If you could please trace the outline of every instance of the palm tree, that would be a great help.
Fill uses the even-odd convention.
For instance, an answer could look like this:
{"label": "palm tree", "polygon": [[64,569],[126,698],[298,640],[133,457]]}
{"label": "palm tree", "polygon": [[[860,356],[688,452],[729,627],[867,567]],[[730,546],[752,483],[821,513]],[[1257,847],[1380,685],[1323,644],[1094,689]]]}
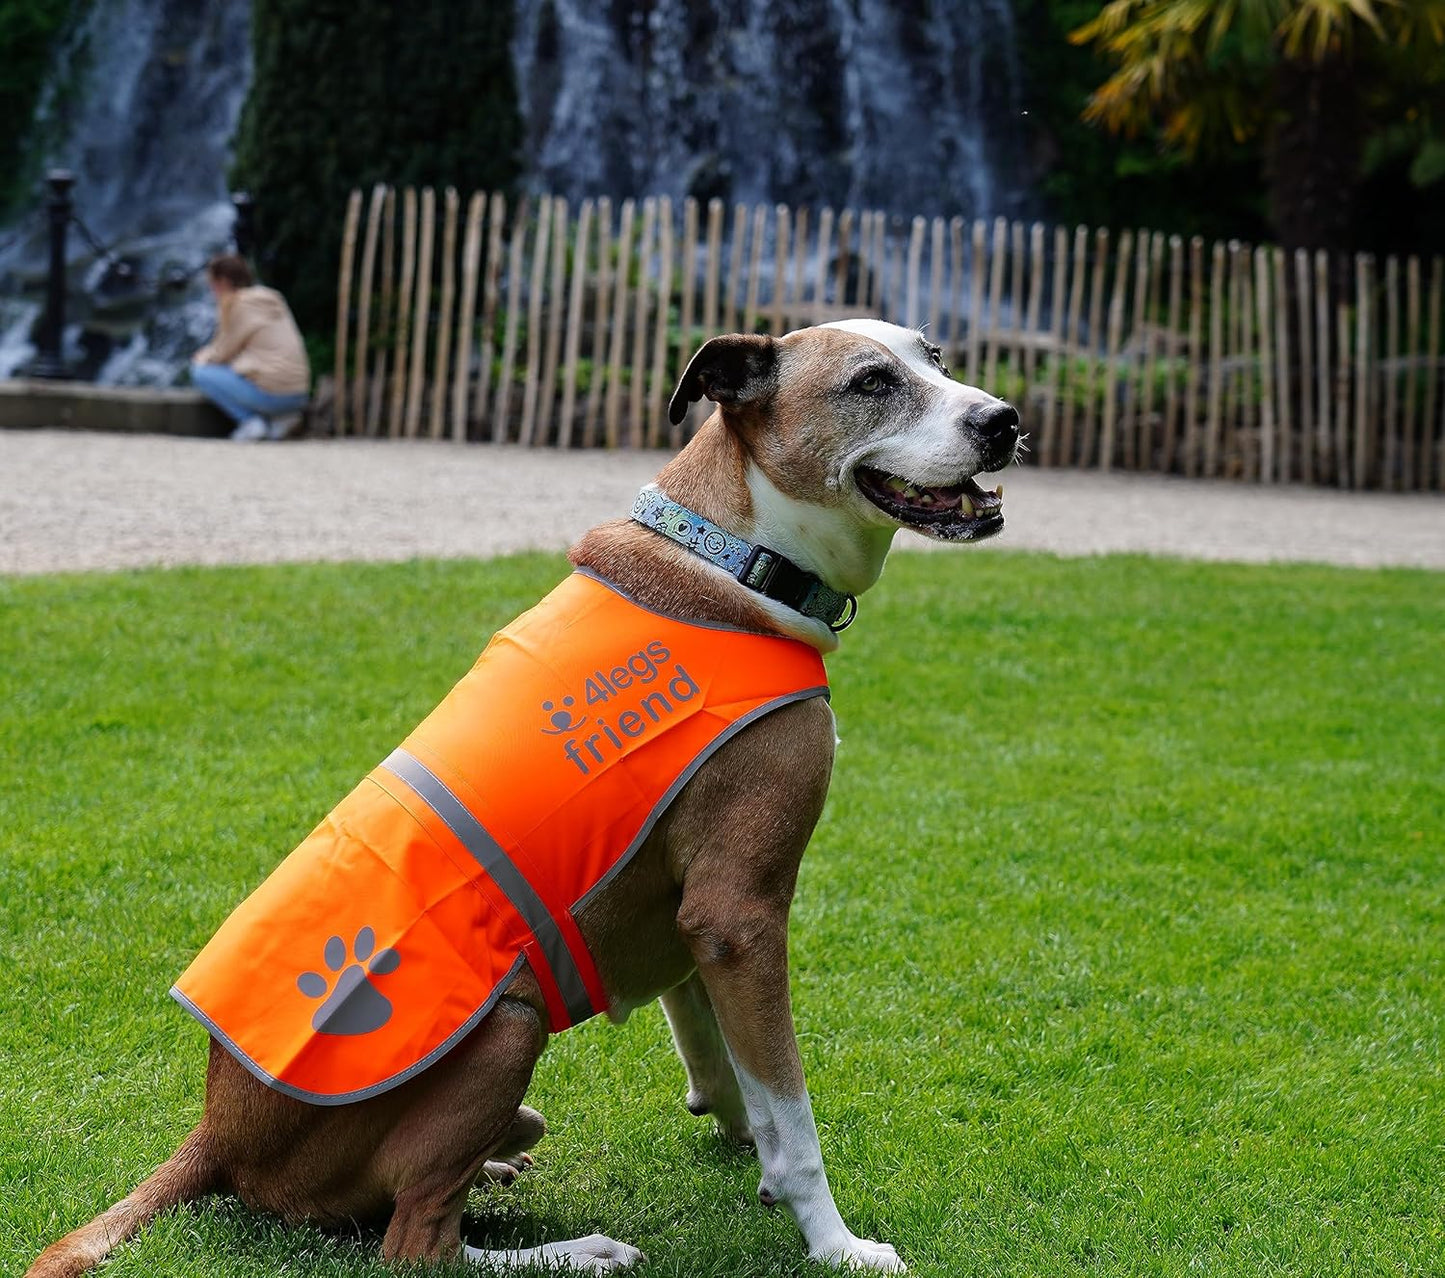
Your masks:
{"label": "palm tree", "polygon": [[1347,248],[1368,139],[1380,154],[1409,147],[1414,153],[1413,179],[1422,186],[1443,176],[1439,156],[1445,134],[1445,77],[1440,74],[1445,46],[1445,0],[1111,0],[1093,20],[1071,33],[1071,41],[1092,46],[1115,63],[1117,70],[1094,92],[1083,115],[1116,133],[1133,134],[1146,126],[1159,125],[1164,144],[1190,155],[1261,138],[1272,224],[1285,246]]}

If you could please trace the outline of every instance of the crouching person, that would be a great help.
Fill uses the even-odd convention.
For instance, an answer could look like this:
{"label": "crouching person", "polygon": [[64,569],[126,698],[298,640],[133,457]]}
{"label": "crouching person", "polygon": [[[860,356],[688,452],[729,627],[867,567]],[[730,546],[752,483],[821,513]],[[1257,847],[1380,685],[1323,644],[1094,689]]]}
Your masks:
{"label": "crouching person", "polygon": [[238,255],[220,255],[207,263],[207,280],[217,301],[218,321],[215,337],[192,357],[192,383],[236,423],[231,440],[283,439],[297,428],[309,394],[310,370],[301,334],[283,297],[273,289],[256,285],[248,263]]}

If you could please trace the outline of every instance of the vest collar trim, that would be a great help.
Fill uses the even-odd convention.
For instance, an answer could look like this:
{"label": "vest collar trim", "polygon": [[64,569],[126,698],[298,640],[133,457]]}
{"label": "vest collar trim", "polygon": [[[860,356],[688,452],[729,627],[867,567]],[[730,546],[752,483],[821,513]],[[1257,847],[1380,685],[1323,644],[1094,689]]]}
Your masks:
{"label": "vest collar trim", "polygon": [[663,535],[731,575],[744,586],[807,617],[821,620],[834,634],[847,628],[857,616],[857,597],[833,589],[777,551],[748,542],[664,495],[654,483],[642,488],[631,511],[631,519]]}

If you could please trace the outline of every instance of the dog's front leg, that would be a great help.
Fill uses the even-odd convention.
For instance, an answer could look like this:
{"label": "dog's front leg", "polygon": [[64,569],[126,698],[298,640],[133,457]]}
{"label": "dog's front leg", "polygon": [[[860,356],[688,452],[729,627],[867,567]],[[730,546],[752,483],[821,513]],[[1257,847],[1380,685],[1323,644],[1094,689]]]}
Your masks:
{"label": "dog's front leg", "polygon": [[677,1051],[686,1068],[688,1081],[687,1108],[695,1115],[712,1114],[723,1137],[741,1144],[754,1144],[743,1099],[730,1057],[705,987],[699,974],[694,972],[685,982],[661,995],[660,1001],[670,1026]]}
{"label": "dog's front leg", "polygon": [[782,1204],[794,1218],[803,1234],[810,1258],[843,1266],[899,1273],[906,1269],[892,1246],[853,1235],[842,1219],[831,1194],[798,1050],[789,1000],[785,904],[701,891],[690,902],[686,893],[678,924],[691,945],[702,980],[723,1033],[743,1098],[763,1169],[758,1196],[767,1205]]}

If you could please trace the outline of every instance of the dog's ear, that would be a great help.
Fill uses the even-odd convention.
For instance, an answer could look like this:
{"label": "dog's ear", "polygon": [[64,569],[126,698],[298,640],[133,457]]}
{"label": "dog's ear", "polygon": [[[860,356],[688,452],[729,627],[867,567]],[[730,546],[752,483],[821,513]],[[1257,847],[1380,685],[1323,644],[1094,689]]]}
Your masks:
{"label": "dog's ear", "polygon": [[768,393],[774,386],[777,357],[777,343],[766,335],[732,334],[710,339],[694,356],[682,376],[669,404],[669,419],[674,424],[682,423],[690,404],[703,397],[728,406],[744,403]]}

